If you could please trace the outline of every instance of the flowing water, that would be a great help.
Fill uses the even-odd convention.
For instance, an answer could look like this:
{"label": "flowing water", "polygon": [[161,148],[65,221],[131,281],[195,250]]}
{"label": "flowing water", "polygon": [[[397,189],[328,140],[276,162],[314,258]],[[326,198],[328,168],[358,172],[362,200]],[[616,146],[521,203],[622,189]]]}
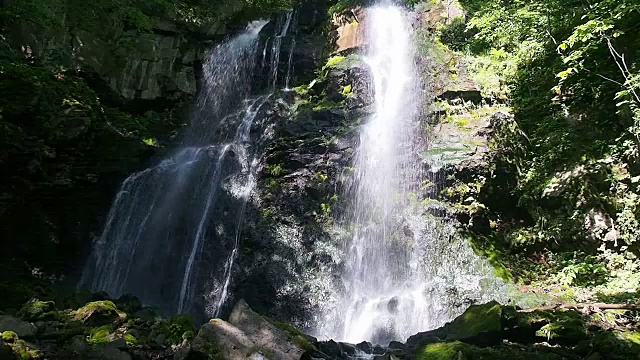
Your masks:
{"label": "flowing water", "polygon": [[411,26],[404,9],[391,5],[382,5],[367,9],[366,22],[366,47],[362,56],[369,67],[374,87],[375,112],[362,126],[354,164],[355,174],[345,196],[351,200],[352,205],[339,220],[339,224],[350,234],[345,244],[346,257],[341,276],[342,290],[331,310],[316,332],[319,337],[354,343],[369,341],[385,345],[392,340],[404,341],[413,334],[440,326],[462,312],[470,301],[490,299],[491,295],[481,288],[485,285],[498,286],[502,281],[492,278],[489,266],[476,256],[465,241],[456,241],[453,226],[426,213],[421,196],[426,195],[419,185],[430,177],[424,160],[419,157],[420,149],[427,146],[417,118],[423,101],[421,97],[420,72],[416,65]]}
{"label": "flowing water", "polygon": [[[203,68],[203,86],[191,117],[191,123],[185,134],[185,146],[155,166],[130,176],[122,185],[112,206],[103,232],[97,240],[79,285],[94,291],[105,291],[113,297],[129,293],[138,296],[143,303],[156,306],[165,313],[188,313],[218,316],[228,297],[234,262],[237,256],[241,229],[248,197],[256,182],[259,154],[250,136],[253,126],[268,110],[269,95],[249,97],[254,69],[259,58],[259,33],[267,21],[257,21],[250,24],[244,32],[211,50]],[[268,70],[271,85],[276,86],[281,41],[272,45]],[[292,14],[288,13],[276,28],[276,39],[285,35],[290,27]]]}

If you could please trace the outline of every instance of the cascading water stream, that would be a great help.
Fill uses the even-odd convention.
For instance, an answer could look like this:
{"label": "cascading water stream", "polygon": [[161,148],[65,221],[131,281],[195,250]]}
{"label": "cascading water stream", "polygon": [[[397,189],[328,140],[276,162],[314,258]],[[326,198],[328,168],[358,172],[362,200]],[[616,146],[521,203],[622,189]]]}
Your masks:
{"label": "cascading water stream", "polygon": [[[282,45],[283,38],[287,36],[290,30],[292,24],[295,20],[295,11],[288,11],[284,19],[280,19],[280,24],[276,28],[276,32],[273,37],[272,42],[272,46],[270,54],[270,69],[269,78],[271,86],[275,88],[278,82],[278,71],[280,60],[280,49]],[[287,79],[284,87],[288,87],[290,63],[287,69]],[[294,45],[291,45],[289,58],[291,58],[293,53]]]}
{"label": "cascading water stream", "polygon": [[[191,117],[192,122],[185,135],[186,146],[156,166],[130,176],[123,184],[108,215],[105,229],[95,244],[79,285],[94,291],[105,291],[113,297],[128,293],[138,296],[143,303],[158,306],[164,313],[205,313],[210,316],[217,316],[228,297],[233,265],[237,255],[241,228],[249,194],[255,185],[259,160],[250,137],[252,127],[264,111],[270,95],[248,98],[255,63],[258,58],[258,34],[267,21],[257,21],[250,24],[244,32],[213,49],[203,67],[203,86]],[[290,26],[290,12],[277,32],[285,35]],[[276,58],[281,50],[279,44],[271,48],[271,56]],[[279,61],[271,61],[271,66],[279,67]],[[268,68],[270,74],[277,73],[277,69]]]}
{"label": "cascading water stream", "polygon": [[402,341],[414,334],[441,326],[464,310],[463,306],[467,293],[475,293],[474,298],[482,299],[481,280],[486,279],[489,267],[475,255],[466,242],[454,240],[453,227],[431,216],[416,198],[424,194],[419,185],[427,178],[424,161],[419,155],[426,144],[418,116],[422,105],[420,75],[416,65],[411,26],[406,13],[402,8],[392,5],[381,5],[367,9],[364,60],[370,70],[374,91],[375,111],[361,128],[359,144],[356,150],[352,182],[344,197],[351,199],[351,205],[338,221],[340,227],[349,233],[344,250],[346,254],[341,277],[343,289],[316,331],[318,337],[356,343],[367,341],[385,345],[392,340]]}
{"label": "cascading water stream", "polygon": [[420,321],[420,315],[416,313],[417,308],[405,309],[406,315],[400,314],[404,319],[388,317],[378,311],[380,297],[394,298],[398,294],[408,294],[415,285],[414,274],[405,266],[403,250],[393,239],[394,226],[406,211],[407,194],[412,190],[407,177],[408,168],[404,168],[402,159],[413,155],[404,153],[401,145],[409,143],[410,127],[415,120],[416,110],[419,103],[411,40],[412,31],[408,26],[401,9],[391,6],[369,8],[367,20],[370,25],[367,30],[368,44],[365,60],[371,71],[374,89],[375,113],[362,129],[355,162],[355,182],[352,190],[355,202],[348,221],[356,226],[348,251],[347,266],[342,278],[349,290],[344,306],[346,318],[340,338],[352,342],[382,338],[386,335],[376,332],[376,323],[382,320],[395,322],[390,330],[402,332],[402,327],[419,328],[422,323],[412,326],[411,322]]}

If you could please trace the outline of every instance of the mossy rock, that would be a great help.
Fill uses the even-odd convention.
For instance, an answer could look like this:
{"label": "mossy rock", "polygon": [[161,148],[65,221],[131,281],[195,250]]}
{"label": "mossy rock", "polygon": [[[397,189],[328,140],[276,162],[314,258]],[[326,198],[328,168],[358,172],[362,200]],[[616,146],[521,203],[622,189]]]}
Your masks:
{"label": "mossy rock", "polygon": [[114,329],[112,325],[107,325],[96,328],[90,329],[89,334],[87,337],[87,342],[92,345],[105,344],[113,341],[115,337],[114,333]]}
{"label": "mossy rock", "polygon": [[289,335],[291,339],[295,344],[297,346],[306,351],[313,351],[317,350],[315,345],[313,343],[314,339],[304,333],[294,326],[286,322],[279,322],[269,318],[262,316],[264,318],[278,328],[285,331]]}
{"label": "mossy rock", "polygon": [[434,343],[439,343],[445,341],[459,341],[480,346],[488,346],[497,345],[502,342],[502,307],[496,300],[485,304],[470,306],[465,312],[443,327],[431,331],[420,333],[410,337],[407,341],[407,345],[414,347]]}
{"label": "mossy rock", "polygon": [[613,360],[633,359],[637,359],[640,352],[640,331],[608,331],[596,334],[591,342],[593,346],[593,351],[596,351],[601,354],[606,354],[605,358]]}
{"label": "mossy rock", "polygon": [[53,301],[41,301],[37,299],[33,299],[23,305],[17,315],[21,318],[30,321],[37,321],[58,320],[60,316]]}
{"label": "mossy rock", "polygon": [[72,316],[74,320],[79,321],[92,326],[109,324],[120,318],[123,318],[127,315],[119,313],[115,304],[110,301],[96,301],[87,304],[76,311],[72,312]]}
{"label": "mossy rock", "polygon": [[6,331],[1,334],[2,341],[3,341],[6,343],[14,343],[18,341],[19,339],[18,335],[15,332],[11,331]]}
{"label": "mossy rock", "polygon": [[445,326],[446,336],[447,341],[461,340],[470,343],[485,345],[500,343],[502,338],[500,336],[502,328],[501,317],[502,319],[502,306],[494,300],[492,302],[481,305],[472,305],[466,310],[464,314],[458,317],[452,322]]}
{"label": "mossy rock", "polygon": [[429,344],[419,349],[416,354],[416,360],[543,360],[564,359],[564,357],[558,354],[548,353],[539,353],[524,351],[520,349],[503,346],[496,348],[482,348],[461,342],[458,341],[454,342],[445,342]]}
{"label": "mossy rock", "polygon": [[15,355],[15,358],[23,360],[36,359],[40,358],[40,355],[38,351],[34,349],[29,347],[23,340],[17,340],[15,343],[9,344],[11,348]]}
{"label": "mossy rock", "polygon": [[587,330],[587,322],[588,318],[583,317],[580,313],[574,311],[561,309],[553,311],[544,311],[518,312],[514,307],[503,307],[503,325],[504,327],[503,336],[509,340],[521,343],[529,343],[545,341],[555,344],[559,344],[573,346],[589,338],[589,334]]}
{"label": "mossy rock", "polygon": [[193,320],[189,315],[180,314],[182,315],[177,315],[168,320],[162,320],[156,323],[152,327],[151,337],[156,339],[160,338],[169,345],[176,345],[182,343],[187,338],[193,337],[196,331],[195,325]]}

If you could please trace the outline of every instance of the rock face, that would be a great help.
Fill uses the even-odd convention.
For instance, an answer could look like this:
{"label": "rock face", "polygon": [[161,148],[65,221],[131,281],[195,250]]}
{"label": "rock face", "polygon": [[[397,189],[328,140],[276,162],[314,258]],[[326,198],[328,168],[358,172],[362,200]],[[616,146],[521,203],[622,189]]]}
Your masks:
{"label": "rock face", "polygon": [[349,50],[354,50],[363,46],[365,41],[366,17],[366,13],[362,8],[356,7],[343,12],[339,15],[334,15],[333,23],[336,27],[337,36],[335,53],[340,53]]}
{"label": "rock face", "polygon": [[197,73],[209,40],[219,40],[228,31],[227,26],[230,18],[242,10],[245,4],[240,1],[229,0],[218,6],[216,19],[205,25],[199,26],[168,18],[150,17],[147,29],[126,28],[122,29],[117,26],[106,25],[102,32],[94,30],[77,29],[63,20],[60,27],[45,32],[28,24],[16,24],[11,31],[11,39],[15,46],[27,49],[28,56],[50,60],[62,56],[62,61],[68,67],[97,75],[116,95],[128,100],[137,99],[145,100],[164,99],[193,94],[197,91]]}
{"label": "rock face", "polygon": [[202,327],[192,344],[188,359],[202,357],[211,359],[219,357],[228,360],[255,359],[266,358],[276,360],[296,360],[300,359],[305,350],[296,345],[291,335],[270,323],[261,316],[250,309],[245,300],[240,300],[233,310],[229,322],[219,319],[213,319]]}

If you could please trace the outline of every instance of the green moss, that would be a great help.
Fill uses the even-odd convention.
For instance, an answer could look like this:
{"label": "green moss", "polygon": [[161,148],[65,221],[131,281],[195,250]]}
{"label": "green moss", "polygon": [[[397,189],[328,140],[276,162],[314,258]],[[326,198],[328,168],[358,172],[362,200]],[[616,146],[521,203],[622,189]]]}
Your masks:
{"label": "green moss", "polygon": [[345,60],[345,57],[343,56],[334,56],[330,58],[329,58],[323,69],[326,69],[334,66]]}
{"label": "green moss", "polygon": [[317,349],[310,341],[308,336],[298,329],[292,325],[286,322],[282,322],[276,321],[272,319],[264,317],[265,319],[278,328],[285,331],[289,335],[293,341],[299,348],[309,351]]}
{"label": "green moss", "polygon": [[478,242],[476,237],[469,237],[469,243],[471,244],[472,248],[477,255],[482,256],[488,260],[494,270],[494,275],[498,276],[506,281],[513,281],[513,276],[509,270],[505,266],[502,260],[502,256],[491,242],[487,241],[483,241],[482,243]]}
{"label": "green moss", "polygon": [[193,319],[188,315],[181,314],[175,316],[167,321],[161,321],[155,324],[154,325],[154,330],[166,336],[166,342],[171,345],[176,345],[182,343],[185,338],[192,337],[196,330]]}
{"label": "green moss", "polygon": [[506,346],[500,346],[496,348],[482,348],[456,341],[457,342],[448,342],[429,344],[419,349],[416,354],[416,360],[530,360],[534,359],[537,360],[565,359],[564,354],[554,354],[544,349],[536,350],[525,350],[518,348],[513,348]]}
{"label": "green moss", "polygon": [[24,360],[35,359],[40,357],[38,351],[34,349],[29,348],[26,343],[22,340],[18,340],[15,342],[8,345],[12,348],[14,353],[19,359]]}
{"label": "green moss", "polygon": [[594,350],[604,354],[608,354],[607,359],[619,360],[636,358],[640,351],[640,332],[636,331],[612,331],[608,332],[603,332],[598,334],[593,338],[592,342]]}
{"label": "green moss", "polygon": [[127,344],[128,345],[130,346],[138,344],[138,341],[136,337],[130,333],[125,333],[123,337]]}
{"label": "green moss", "polygon": [[463,315],[459,316],[451,323],[446,326],[447,340],[460,340],[475,337],[484,333],[499,333],[502,328],[501,322],[502,314],[502,306],[498,303],[494,301],[481,305],[473,305],[468,308]]}
{"label": "green moss", "polygon": [[90,322],[95,324],[107,322],[111,321],[116,318],[121,317],[115,304],[110,301],[97,301],[89,303],[75,311],[72,314],[73,319],[77,321]]}
{"label": "green moss", "polygon": [[16,342],[19,338],[17,334],[15,332],[11,331],[6,331],[2,333],[1,336],[2,341],[6,342],[7,343],[12,343]]}
{"label": "green moss", "polygon": [[416,359],[419,360],[450,360],[458,359],[458,352],[459,352],[468,347],[469,346],[460,342],[452,342],[450,343],[438,343],[426,345],[422,350],[418,352]]}
{"label": "green moss", "polygon": [[87,338],[87,343],[94,345],[107,343],[112,341],[113,337],[113,333],[114,329],[111,325],[106,325],[98,328],[91,329]]}
{"label": "green moss", "polygon": [[33,299],[23,305],[17,316],[29,321],[48,320],[56,320],[60,317],[56,310],[55,303],[51,301],[41,301],[37,299]]}

